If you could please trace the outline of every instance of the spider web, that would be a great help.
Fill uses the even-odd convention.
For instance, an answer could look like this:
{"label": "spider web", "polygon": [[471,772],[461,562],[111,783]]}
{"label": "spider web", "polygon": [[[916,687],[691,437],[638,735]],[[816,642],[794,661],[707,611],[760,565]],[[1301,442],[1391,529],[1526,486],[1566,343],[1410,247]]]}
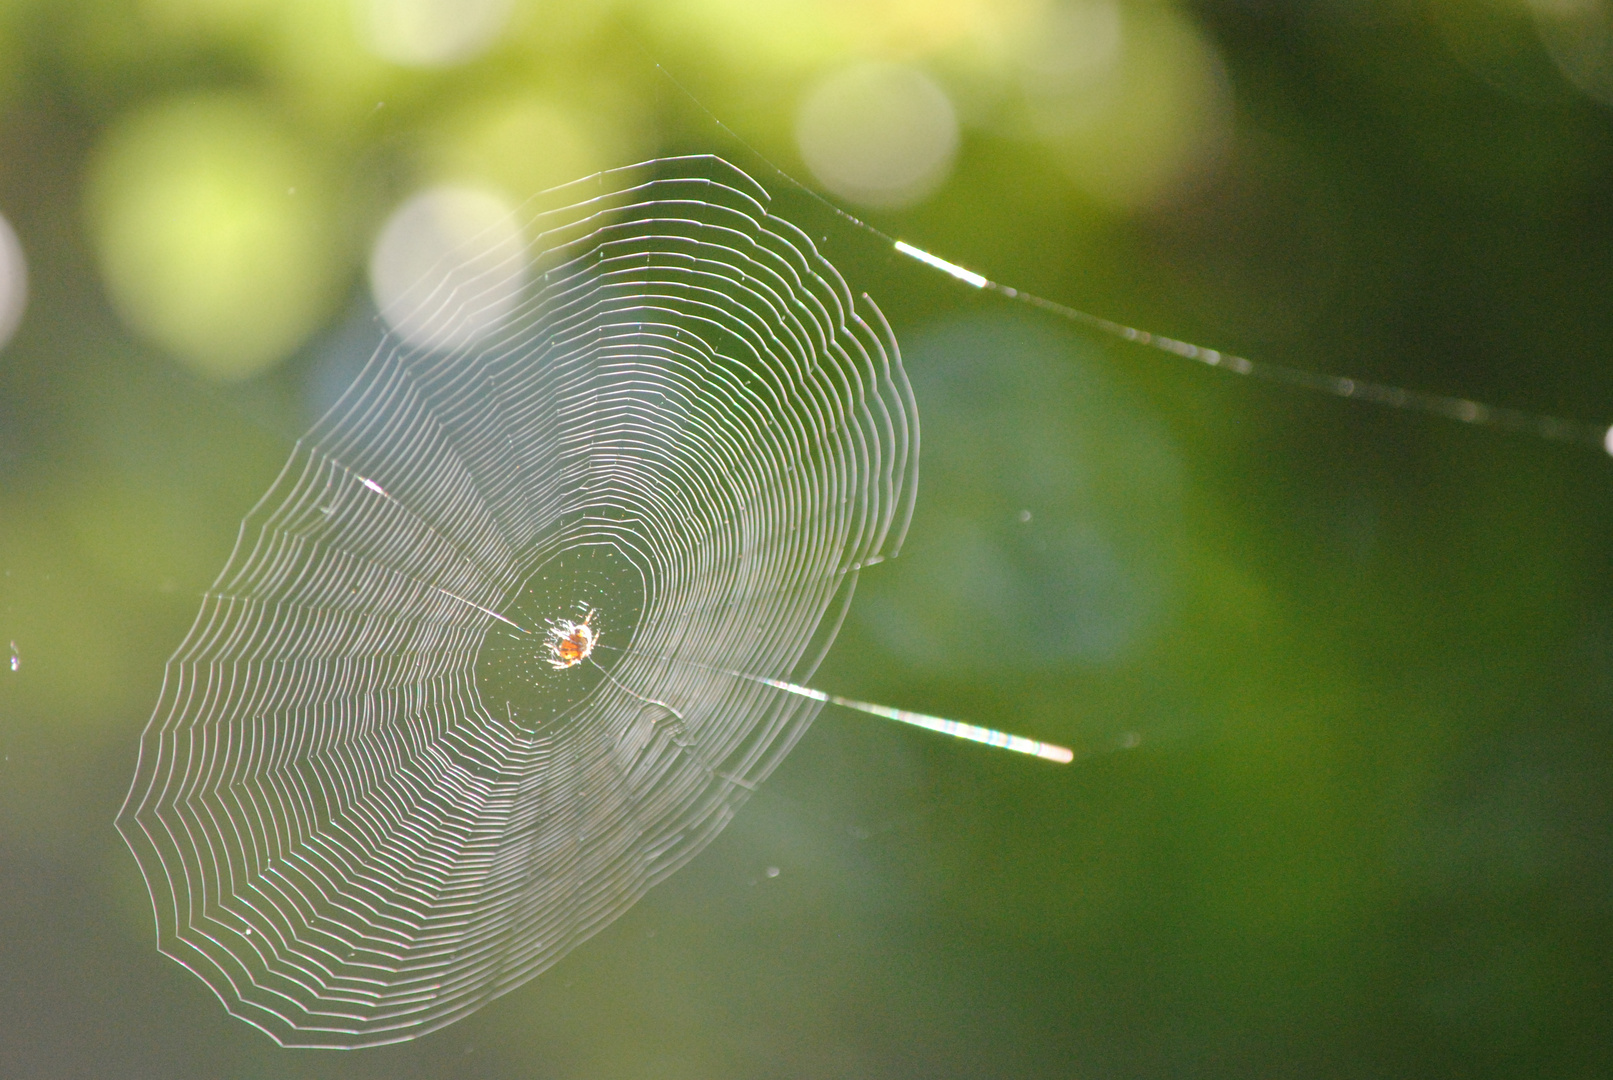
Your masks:
{"label": "spider web", "polygon": [[[918,420],[894,340],[871,300],[855,298],[803,232],[768,213],[768,194],[741,171],[717,158],[690,156],[604,173],[542,195],[518,212],[527,251],[491,267],[467,253],[444,260],[399,303],[441,325],[486,325],[486,305],[520,298],[493,334],[436,352],[387,332],[354,385],[294,449],[278,478],[242,524],[236,547],[170,662],[119,824],[153,895],[159,949],[202,978],[232,1012],[288,1046],[358,1047],[408,1039],[449,1023],[530,979],[605,926],[709,843],[799,738],[821,704],[728,671],[806,681],[839,627],[860,566],[895,553],[911,513],[917,472]],[[596,611],[597,665],[554,670],[542,645],[545,625]]]}

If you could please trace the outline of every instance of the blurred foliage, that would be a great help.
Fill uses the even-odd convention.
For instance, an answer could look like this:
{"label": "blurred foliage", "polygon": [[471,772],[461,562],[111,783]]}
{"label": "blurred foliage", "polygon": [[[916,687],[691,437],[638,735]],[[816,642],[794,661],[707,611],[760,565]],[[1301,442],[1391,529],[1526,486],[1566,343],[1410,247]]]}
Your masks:
{"label": "blurred foliage", "polygon": [[[0,853],[0,1072],[17,1076],[1157,1076],[1602,1075],[1613,1069],[1613,587],[1613,479],[1604,456],[1253,384],[1106,342],[919,268],[773,173],[768,161],[820,188],[796,142],[802,105],[824,81],[866,62],[908,66],[945,92],[956,120],[956,157],[925,198],[846,209],[994,279],[1163,333],[1267,360],[1595,421],[1613,416],[1613,8],[1603,0],[1198,0],[522,0],[457,7],[446,0],[0,0],[0,206],[29,259],[30,307],[0,357]],[[392,211],[430,184],[474,185],[513,200],[594,169],[677,152],[718,152],[751,172],[891,319],[908,352],[927,444],[919,515],[901,564],[873,569],[819,681],[830,690],[1061,740],[1096,755],[1063,772],[828,713],[723,839],[614,926],[530,986],[428,1040],[339,1058],[276,1051],[153,951],[142,882],[110,829],[163,668],[250,505],[376,339],[364,267]],[[872,110],[850,110],[843,147],[867,138]]]}

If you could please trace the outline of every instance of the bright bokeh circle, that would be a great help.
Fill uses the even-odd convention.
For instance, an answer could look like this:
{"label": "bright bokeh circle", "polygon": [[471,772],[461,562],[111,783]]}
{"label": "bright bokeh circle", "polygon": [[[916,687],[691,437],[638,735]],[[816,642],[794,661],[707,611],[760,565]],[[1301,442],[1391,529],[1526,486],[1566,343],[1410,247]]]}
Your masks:
{"label": "bright bokeh circle", "polygon": [[319,324],[332,303],[335,264],[330,210],[311,153],[284,133],[267,111],[245,98],[202,96],[168,100],[127,117],[106,136],[92,163],[87,196],[90,231],[105,288],[115,308],[131,328],[202,375],[221,380],[244,379],[267,369],[296,349]]}
{"label": "bright bokeh circle", "polygon": [[10,224],[4,217],[0,215],[0,348],[4,347],[15,331],[26,307],[28,293],[26,260],[22,246]]}
{"label": "bright bokeh circle", "polygon": [[379,58],[407,67],[443,67],[470,60],[490,48],[504,30],[513,9],[512,0],[352,0],[361,38],[367,48]]}
{"label": "bright bokeh circle", "polygon": [[[500,328],[519,302],[525,285],[526,242],[508,199],[487,188],[446,185],[425,190],[408,199],[389,217],[371,250],[369,273],[372,298],[389,326],[411,345],[435,349],[450,349],[470,345]],[[467,305],[462,296],[474,290],[478,302]]]}
{"label": "bright bokeh circle", "polygon": [[621,132],[623,109],[611,109],[607,115],[589,116],[546,95],[530,91],[500,92],[475,97],[449,114],[430,132],[419,155],[424,175],[445,182],[475,182],[525,197],[598,171],[609,164],[613,153],[625,141]]}
{"label": "bright bokeh circle", "polygon": [[1099,204],[1125,211],[1156,204],[1191,186],[1215,167],[1230,137],[1231,96],[1224,68],[1214,47],[1189,20],[1169,10],[1122,6],[1111,0],[1068,0],[1050,7],[1042,21],[1028,32],[1019,53],[1020,77],[1033,136],[1048,147],[1076,188]]}
{"label": "bright bokeh circle", "polygon": [[834,194],[859,205],[880,208],[900,208],[916,204],[934,192],[948,177],[958,148],[959,132],[955,111],[945,91],[925,73],[908,66],[883,63],[861,63],[831,73],[815,84],[804,97],[796,118],[796,142],[802,157],[818,183]]}

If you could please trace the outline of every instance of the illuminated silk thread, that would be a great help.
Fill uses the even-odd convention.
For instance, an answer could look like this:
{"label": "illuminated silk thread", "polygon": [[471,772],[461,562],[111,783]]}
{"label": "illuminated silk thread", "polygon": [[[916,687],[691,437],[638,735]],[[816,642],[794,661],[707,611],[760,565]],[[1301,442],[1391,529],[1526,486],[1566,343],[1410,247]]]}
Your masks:
{"label": "illuminated silk thread", "polygon": [[[1129,342],[1245,376],[1399,410],[1423,413],[1467,424],[1522,432],[1550,441],[1598,447],[1613,456],[1613,427],[1481,403],[1460,397],[1423,392],[1372,381],[1322,374],[1250,359],[1124,325],[997,282],[901,240],[892,241],[895,251],[977,289],[991,291],[1050,313],[1065,320]],[[852,223],[884,236],[856,219]]]}
{"label": "illuminated silk thread", "polygon": [[1004,732],[921,713],[849,699],[807,687],[769,678],[760,678],[761,682],[789,693],[911,725],[950,736],[1041,758],[1062,764],[1068,764],[1074,760],[1074,753],[1067,748],[1053,744],[1036,741]]}

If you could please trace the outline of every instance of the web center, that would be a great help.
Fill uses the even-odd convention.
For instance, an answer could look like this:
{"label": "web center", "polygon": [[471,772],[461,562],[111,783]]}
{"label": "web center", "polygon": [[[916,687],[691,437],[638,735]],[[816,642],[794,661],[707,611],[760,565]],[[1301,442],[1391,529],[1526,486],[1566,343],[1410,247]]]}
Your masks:
{"label": "web center", "polygon": [[552,667],[558,670],[569,668],[588,659],[599,639],[599,635],[592,624],[598,611],[591,608],[581,623],[566,619],[552,620],[546,635],[547,660]]}

